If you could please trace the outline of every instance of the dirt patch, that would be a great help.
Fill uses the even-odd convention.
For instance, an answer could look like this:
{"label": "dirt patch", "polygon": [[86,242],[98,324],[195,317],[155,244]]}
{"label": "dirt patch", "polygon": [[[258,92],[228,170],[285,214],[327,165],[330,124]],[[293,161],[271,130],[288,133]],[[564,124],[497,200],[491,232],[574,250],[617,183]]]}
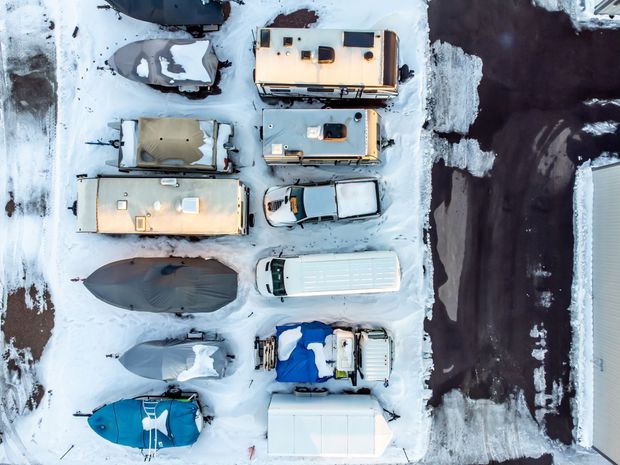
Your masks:
{"label": "dirt patch", "polygon": [[14,348],[21,351],[30,349],[35,364],[41,357],[54,327],[54,308],[47,286],[40,290],[33,284],[29,289],[20,288],[13,291],[7,296],[7,307],[2,319],[2,330],[6,342],[11,343]]}
{"label": "dirt patch", "polygon": [[39,116],[44,115],[55,105],[55,95],[56,91],[55,70],[53,65],[49,58],[43,53],[38,53],[17,63],[13,59],[9,63],[9,67],[10,97],[15,107],[19,111],[25,111]]}
{"label": "dirt patch", "polygon": [[9,201],[6,203],[5,208],[6,215],[10,218],[12,217],[16,210],[16,204],[14,198],[14,193],[11,191],[9,191]]}
{"label": "dirt patch", "polygon": [[283,28],[307,28],[318,21],[319,17],[315,10],[301,9],[288,14],[280,14],[266,27]]}
{"label": "dirt patch", "polygon": [[45,394],[45,389],[42,385],[37,383],[33,389],[31,396],[27,399],[26,406],[31,411],[37,409],[40,404]]}

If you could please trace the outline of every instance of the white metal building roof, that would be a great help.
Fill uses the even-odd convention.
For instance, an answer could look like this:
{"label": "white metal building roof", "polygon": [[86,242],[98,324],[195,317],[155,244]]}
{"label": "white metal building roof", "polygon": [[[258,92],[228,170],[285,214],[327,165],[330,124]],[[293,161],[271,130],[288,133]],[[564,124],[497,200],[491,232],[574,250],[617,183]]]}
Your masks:
{"label": "white metal building roof", "polygon": [[593,379],[594,401],[593,424],[593,444],[597,449],[617,463],[620,463],[620,442],[617,437],[620,430],[620,392],[617,387],[620,377],[620,287],[619,283],[620,269],[620,163],[593,171],[593,230],[592,253],[593,329]]}

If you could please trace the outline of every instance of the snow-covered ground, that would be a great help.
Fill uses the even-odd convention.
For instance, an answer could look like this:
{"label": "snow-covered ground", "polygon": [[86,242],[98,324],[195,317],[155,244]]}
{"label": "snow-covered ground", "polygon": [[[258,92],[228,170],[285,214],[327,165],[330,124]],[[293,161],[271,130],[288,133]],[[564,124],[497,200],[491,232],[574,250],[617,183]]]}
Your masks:
{"label": "snow-covered ground", "polygon": [[620,27],[620,20],[619,16],[613,17],[606,15],[598,15],[594,13],[596,7],[602,0],[532,0],[533,4],[552,12],[557,11],[562,11],[569,15],[574,25],[578,29],[616,28]]}
{"label": "snow-covered ground", "polygon": [[[425,118],[428,37],[425,1],[393,0],[382,5],[381,12],[352,0],[302,1],[284,5],[279,0],[251,0],[241,7],[233,3],[231,16],[219,32],[211,34],[219,59],[233,64],[222,71],[221,95],[193,101],[174,94],[163,94],[105,71],[104,62],[120,45],[146,38],[187,37],[184,32],[171,32],[100,9],[98,0],[63,2],[47,0],[48,13],[55,23],[58,90],[58,117],[55,151],[48,178],[27,177],[27,160],[20,166],[30,189],[49,188],[49,216],[38,233],[41,243],[46,245],[39,261],[56,308],[55,329],[38,369],[39,379],[49,392],[38,409],[14,422],[17,435],[5,435],[0,462],[54,464],[72,447],[61,463],[134,463],[141,458],[138,451],[107,443],[90,430],[84,418],[71,417],[76,410],[89,411],[105,402],[164,390],[164,383],[138,378],[105,354],[122,353],[137,342],[180,335],[192,328],[218,331],[226,337],[238,357],[232,374],[223,380],[186,383],[184,387],[197,390],[215,418],[192,448],[161,450],[157,460],[164,463],[247,463],[249,447],[255,446],[255,463],[266,462],[266,416],[270,392],[290,391],[292,386],[274,383],[274,374],[254,371],[253,337],[270,335],[276,324],[307,320],[379,325],[388,328],[396,342],[394,369],[389,387],[369,385],[384,407],[402,415],[392,424],[394,442],[379,462],[394,463],[420,460],[426,452],[430,428],[426,383],[430,368],[430,345],[423,332],[423,321],[433,302],[431,254],[423,238],[430,204],[430,170],[433,160],[420,134]],[[258,135],[262,104],[252,83],[252,31],[278,14],[305,7],[316,10],[320,17],[318,27],[391,28],[400,36],[401,61],[415,70],[415,77],[402,86],[399,97],[381,111],[388,136],[397,143],[386,150],[383,165],[370,168],[268,168],[261,159]],[[210,117],[234,123],[241,179],[252,188],[251,207],[257,222],[248,237],[226,237],[193,242],[168,238],[109,237],[76,233],[74,216],[67,209],[76,197],[75,174],[114,174],[114,169],[103,164],[116,156],[112,148],[86,145],[86,141],[115,139],[116,135],[107,122],[142,116]],[[101,302],[71,278],[84,277],[108,262],[135,256],[165,255],[214,257],[239,271],[239,299],[221,311],[183,319],[168,315],[126,312]],[[392,249],[398,253],[402,268],[402,290],[394,295],[278,300],[261,297],[254,287],[254,265],[259,258],[273,254],[363,250]],[[383,216],[373,221],[317,225],[291,231],[268,227],[261,211],[261,196],[267,187],[280,183],[368,175],[381,177]],[[349,382],[330,381],[327,386],[335,392],[350,388]],[[4,239],[19,243],[19,230]],[[10,25],[17,35],[20,24]]]}

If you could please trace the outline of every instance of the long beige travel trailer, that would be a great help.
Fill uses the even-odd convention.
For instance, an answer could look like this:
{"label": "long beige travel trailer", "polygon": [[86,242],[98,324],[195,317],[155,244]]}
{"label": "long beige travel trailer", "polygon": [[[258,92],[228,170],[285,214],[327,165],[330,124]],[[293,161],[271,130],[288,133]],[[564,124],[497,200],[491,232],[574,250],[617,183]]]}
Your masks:
{"label": "long beige travel trailer", "polygon": [[264,97],[313,97],[325,99],[385,99],[395,97],[398,93],[398,37],[394,32],[386,30],[376,31],[354,31],[329,29],[258,28],[255,47],[256,63],[254,78],[259,94]]}
{"label": "long beige travel trailer", "polygon": [[380,162],[380,154],[382,145],[379,113],[370,109],[265,109],[263,113],[262,135],[263,139],[263,157],[267,164],[274,165],[297,164],[308,165],[331,164],[375,164]]}
{"label": "long beige travel trailer", "polygon": [[249,189],[237,179],[213,179],[184,177],[180,178],[115,176],[102,176],[93,178],[78,177],[76,211],[78,232],[86,232],[116,234],[173,235],[204,236],[229,235],[243,235],[248,233],[249,211]]}

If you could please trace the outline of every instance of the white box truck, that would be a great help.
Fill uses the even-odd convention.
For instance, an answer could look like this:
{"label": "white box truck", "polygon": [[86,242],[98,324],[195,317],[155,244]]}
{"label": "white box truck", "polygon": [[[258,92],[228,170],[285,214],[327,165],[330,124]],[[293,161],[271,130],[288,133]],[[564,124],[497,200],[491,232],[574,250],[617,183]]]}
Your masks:
{"label": "white box truck", "polygon": [[392,440],[392,432],[384,416],[383,409],[375,398],[369,395],[351,395],[303,396],[292,394],[273,394],[268,410],[268,452],[270,456],[365,458],[380,457]]}
{"label": "white box truck", "polygon": [[101,176],[92,178],[79,177],[77,184],[77,199],[74,209],[77,216],[77,232],[86,232],[116,234],[171,235],[198,236],[235,235],[244,235],[248,233],[249,221],[249,189],[237,179],[181,178],[116,176]]}
{"label": "white box truck", "polygon": [[259,260],[256,269],[256,283],[259,293],[264,296],[291,297],[356,294],[390,292],[397,292],[400,288],[401,273],[398,255],[392,251],[365,251],[366,252],[318,254],[289,257],[269,257]]}

